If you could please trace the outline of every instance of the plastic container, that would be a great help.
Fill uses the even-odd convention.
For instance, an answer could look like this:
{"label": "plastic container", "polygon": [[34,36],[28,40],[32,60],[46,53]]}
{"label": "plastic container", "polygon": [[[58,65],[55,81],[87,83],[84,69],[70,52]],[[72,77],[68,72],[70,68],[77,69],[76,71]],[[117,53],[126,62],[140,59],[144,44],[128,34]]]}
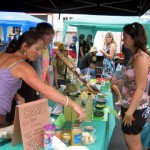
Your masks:
{"label": "plastic container", "polygon": [[47,124],[49,125],[45,125],[44,128],[44,149],[47,150],[52,150],[51,143],[52,145],[52,138],[55,134],[55,126],[52,124]]}

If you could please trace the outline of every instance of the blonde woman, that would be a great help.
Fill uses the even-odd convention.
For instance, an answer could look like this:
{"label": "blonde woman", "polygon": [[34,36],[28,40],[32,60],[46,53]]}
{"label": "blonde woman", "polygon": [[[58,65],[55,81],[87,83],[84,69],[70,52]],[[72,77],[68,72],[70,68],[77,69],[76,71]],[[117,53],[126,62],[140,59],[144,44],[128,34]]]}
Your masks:
{"label": "blonde woman", "polygon": [[[115,71],[115,63],[114,58],[116,49],[116,45],[113,34],[110,32],[109,32],[105,35],[104,48],[101,50],[100,50],[103,54],[104,58],[103,63],[103,71],[102,75],[104,78],[108,78],[114,75]],[[111,87],[118,97],[118,99],[116,103],[114,104],[118,105],[121,105],[122,99],[122,97],[118,88],[117,85],[111,85]]]}

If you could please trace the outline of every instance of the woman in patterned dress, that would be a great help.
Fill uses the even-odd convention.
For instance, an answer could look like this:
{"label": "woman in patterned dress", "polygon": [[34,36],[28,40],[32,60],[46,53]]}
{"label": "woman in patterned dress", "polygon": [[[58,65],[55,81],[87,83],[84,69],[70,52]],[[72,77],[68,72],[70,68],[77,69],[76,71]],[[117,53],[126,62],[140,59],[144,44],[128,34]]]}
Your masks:
{"label": "woman in patterned dress", "polygon": [[[116,45],[115,43],[113,34],[110,32],[109,32],[105,35],[105,39],[104,48],[101,50],[100,50],[103,54],[104,58],[103,63],[103,70],[102,77],[107,78],[108,78],[112,77],[115,73],[115,62],[114,58],[116,49]],[[114,104],[118,105],[121,105],[122,99],[122,97],[118,88],[117,85],[112,84],[111,87],[115,93],[118,97],[118,99],[116,103]]]}

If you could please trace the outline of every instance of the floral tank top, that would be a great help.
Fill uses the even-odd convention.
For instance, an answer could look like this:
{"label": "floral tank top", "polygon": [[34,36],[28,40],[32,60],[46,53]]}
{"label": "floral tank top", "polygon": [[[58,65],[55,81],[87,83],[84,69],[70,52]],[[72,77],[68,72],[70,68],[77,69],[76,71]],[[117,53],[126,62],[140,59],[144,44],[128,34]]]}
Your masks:
{"label": "floral tank top", "polygon": [[[128,108],[132,100],[134,93],[136,89],[135,75],[134,72],[133,63],[132,64],[129,60],[129,62],[124,70],[123,82],[122,97],[123,100],[122,105],[123,107]],[[146,88],[145,89],[141,100],[139,106],[138,104],[137,110],[142,109],[147,107],[149,103],[148,91],[150,82],[150,68],[149,68],[148,72]],[[137,55],[143,55],[143,56],[148,58],[150,61],[150,57],[147,54],[143,52],[139,52],[139,53],[135,55],[135,56],[133,60],[133,62]]]}

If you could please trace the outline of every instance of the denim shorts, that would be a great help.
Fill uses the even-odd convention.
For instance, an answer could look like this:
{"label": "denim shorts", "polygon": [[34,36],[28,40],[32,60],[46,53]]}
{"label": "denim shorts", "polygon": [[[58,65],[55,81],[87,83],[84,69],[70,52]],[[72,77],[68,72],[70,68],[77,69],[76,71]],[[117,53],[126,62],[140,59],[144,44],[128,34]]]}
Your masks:
{"label": "denim shorts", "polygon": [[[146,111],[149,111],[149,107],[147,107],[145,108],[140,110],[136,110],[133,115],[133,116],[135,119],[136,120],[132,121],[132,125],[130,126],[124,126],[124,123],[122,123],[122,130],[124,134],[128,134],[128,135],[132,134],[135,135],[139,134],[142,130],[144,125],[145,125],[148,115],[149,112]],[[125,114],[125,113],[127,110],[127,108],[121,107],[121,113],[122,119],[124,118]]]}

